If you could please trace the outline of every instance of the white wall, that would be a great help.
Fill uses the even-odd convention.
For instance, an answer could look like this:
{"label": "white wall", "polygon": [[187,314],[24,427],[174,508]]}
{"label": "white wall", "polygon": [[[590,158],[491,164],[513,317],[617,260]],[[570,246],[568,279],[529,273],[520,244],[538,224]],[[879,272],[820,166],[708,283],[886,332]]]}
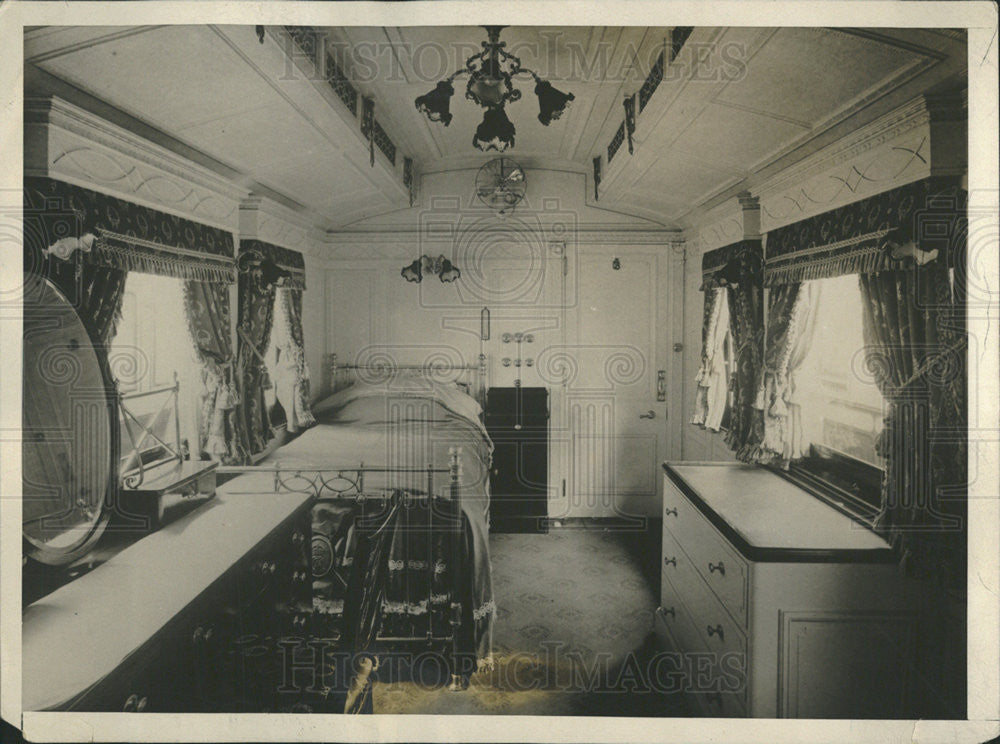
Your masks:
{"label": "white wall", "polygon": [[[400,363],[422,363],[439,355],[453,363],[475,364],[481,352],[487,356],[489,386],[511,386],[518,376],[524,385],[549,387],[551,407],[550,516],[612,516],[624,510],[631,514],[656,515],[660,509],[658,468],[663,459],[680,457],[680,417],[681,356],[670,350],[679,332],[683,264],[677,233],[588,204],[582,174],[527,170],[528,198],[509,215],[500,217],[474,199],[475,170],[424,175],[417,206],[328,237],[325,274],[325,350],[345,362],[358,361],[359,355],[386,355]],[[419,284],[405,282],[399,270],[421,255],[444,255],[463,271],[460,280],[445,285],[432,275]],[[609,429],[581,432],[571,423],[573,406],[590,394],[608,397],[616,411]],[[573,469],[571,441],[606,441],[600,448],[606,459],[583,475]],[[606,379],[608,360],[617,353],[635,357],[641,376],[628,384]],[[533,359],[532,367],[503,366],[502,359],[518,357],[517,345],[502,343],[503,333],[532,333],[534,341],[521,347],[520,357]],[[668,401],[656,402],[656,371],[667,370]],[[563,363],[583,368],[575,384],[562,385]],[[562,479],[577,483],[577,491],[598,491],[575,501],[573,492],[563,496]],[[482,308],[490,312],[490,339],[480,339]],[[587,314],[594,292],[601,294],[601,312]],[[639,420],[638,413],[655,408],[659,411],[654,421]],[[624,269],[616,272],[612,264],[617,257]],[[598,315],[602,329],[592,327]]]}

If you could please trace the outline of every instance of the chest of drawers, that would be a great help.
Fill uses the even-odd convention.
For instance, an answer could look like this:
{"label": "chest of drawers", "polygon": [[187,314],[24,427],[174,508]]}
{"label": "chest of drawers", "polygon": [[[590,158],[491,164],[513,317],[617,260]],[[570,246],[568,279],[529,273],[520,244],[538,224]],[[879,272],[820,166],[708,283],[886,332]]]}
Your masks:
{"label": "chest of drawers", "polygon": [[912,589],[901,580],[890,548],[879,536],[776,474],[758,467],[732,463],[680,463],[664,465],[663,530],[660,606],[656,614],[656,631],[669,651],[677,653],[685,673],[685,689],[698,711],[709,717],[893,718],[910,716],[910,692],[917,620]]}
{"label": "chest of drawers", "polygon": [[308,698],[309,676],[299,673],[297,687],[283,684],[286,655],[306,646],[313,634],[310,556],[311,497],[301,494],[231,493],[217,496],[175,521],[135,543],[89,573],[29,605],[24,611],[22,633],[23,702],[25,710],[63,710],[120,712],[284,712],[322,705]]}

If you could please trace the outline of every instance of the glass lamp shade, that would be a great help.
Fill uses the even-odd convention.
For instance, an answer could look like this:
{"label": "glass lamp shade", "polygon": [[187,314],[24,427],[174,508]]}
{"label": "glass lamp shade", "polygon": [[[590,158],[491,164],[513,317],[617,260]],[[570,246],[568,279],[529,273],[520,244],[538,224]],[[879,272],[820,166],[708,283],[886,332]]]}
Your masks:
{"label": "glass lamp shade", "polygon": [[570,93],[565,93],[556,89],[547,81],[539,81],[536,85],[535,90],[539,103],[539,112],[538,119],[543,125],[548,126],[552,120],[558,120],[562,114],[574,99],[574,95]]}
{"label": "glass lamp shade", "polygon": [[456,267],[446,258],[442,257],[441,262],[439,277],[442,282],[451,282],[461,277],[461,271]]}
{"label": "glass lamp shade", "polygon": [[409,282],[414,282],[419,283],[422,279],[421,259],[417,259],[401,270],[401,276]]}
{"label": "glass lamp shade", "polygon": [[447,81],[440,81],[433,90],[415,99],[415,107],[423,113],[432,121],[441,121],[446,127],[452,119],[450,112],[450,99],[454,92],[453,86]]}
{"label": "glass lamp shade", "polygon": [[482,122],[477,128],[473,141],[474,146],[483,151],[493,150],[502,152],[514,146],[516,129],[502,107],[487,109]]}

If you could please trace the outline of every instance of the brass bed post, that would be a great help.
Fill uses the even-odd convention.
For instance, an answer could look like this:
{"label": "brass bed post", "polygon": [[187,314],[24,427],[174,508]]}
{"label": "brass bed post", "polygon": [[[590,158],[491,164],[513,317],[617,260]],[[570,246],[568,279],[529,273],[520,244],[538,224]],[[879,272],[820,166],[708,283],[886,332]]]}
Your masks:
{"label": "brass bed post", "polygon": [[485,408],[487,395],[487,370],[486,357],[485,353],[478,354],[478,363],[479,383],[478,402]]}
{"label": "brass bed post", "polygon": [[452,541],[451,560],[451,617],[450,622],[452,634],[452,672],[449,690],[460,691],[465,689],[466,677],[459,667],[461,660],[460,645],[461,641],[462,603],[462,538],[464,534],[464,524],[462,516],[459,482],[462,473],[460,458],[461,448],[451,447],[449,451],[449,484],[451,501],[454,505],[456,518],[455,533]]}
{"label": "brass bed post", "polygon": [[427,642],[429,646],[433,643],[434,635],[434,543],[433,514],[435,509],[433,483],[434,479],[433,462],[427,465],[427,533],[426,538],[427,548],[426,552],[427,564],[427,613],[428,625],[426,633]]}

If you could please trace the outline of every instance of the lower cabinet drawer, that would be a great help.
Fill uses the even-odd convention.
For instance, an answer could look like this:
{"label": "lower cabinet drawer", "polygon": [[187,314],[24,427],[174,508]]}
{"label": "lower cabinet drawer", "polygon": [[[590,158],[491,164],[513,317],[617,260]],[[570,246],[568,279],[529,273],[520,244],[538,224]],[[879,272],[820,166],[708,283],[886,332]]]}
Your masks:
{"label": "lower cabinet drawer", "polygon": [[684,657],[681,661],[685,676],[685,690],[705,715],[743,717],[748,709],[749,662],[746,637],[732,622],[719,603],[705,589],[693,592],[690,587],[680,591],[664,573],[663,577],[662,604],[658,614],[670,636],[671,646]]}

